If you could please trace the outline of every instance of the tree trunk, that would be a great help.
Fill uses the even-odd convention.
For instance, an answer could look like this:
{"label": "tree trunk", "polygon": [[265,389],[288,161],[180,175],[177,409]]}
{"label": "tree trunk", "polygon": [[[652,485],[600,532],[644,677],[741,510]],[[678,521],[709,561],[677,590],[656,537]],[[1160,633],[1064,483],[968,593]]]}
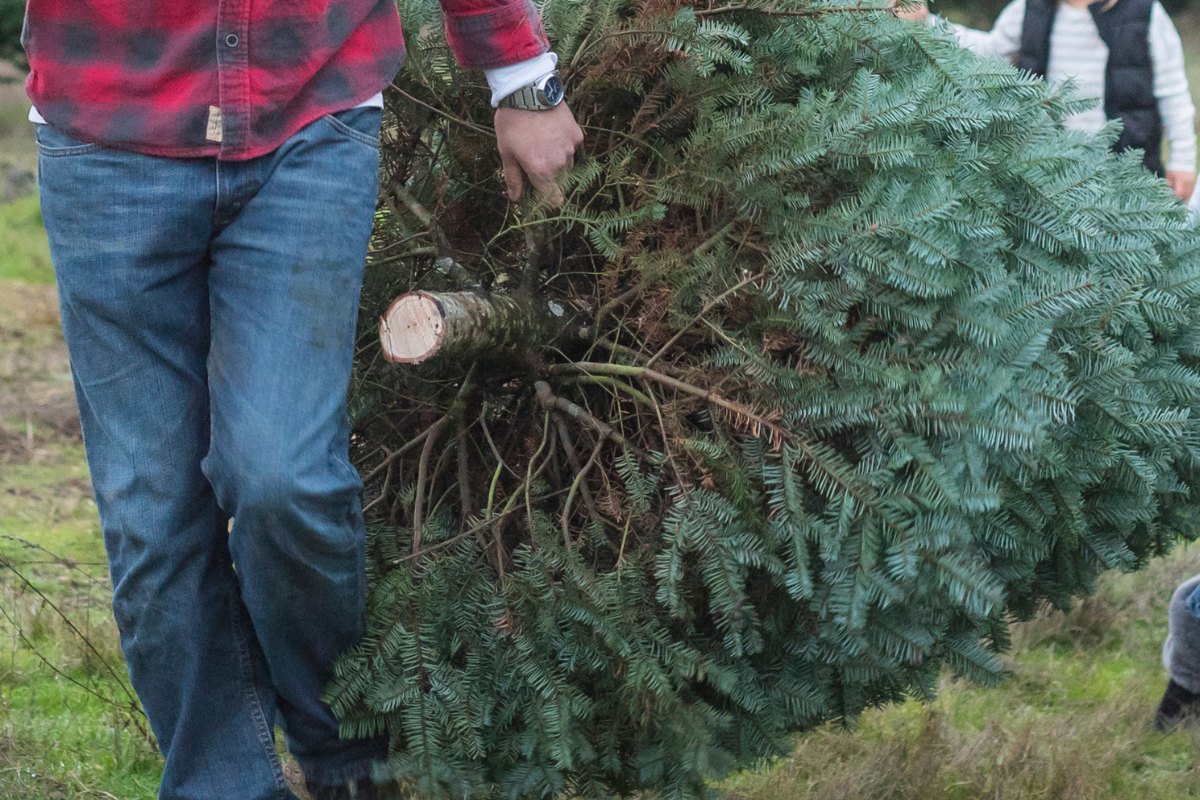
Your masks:
{"label": "tree trunk", "polygon": [[393,363],[420,364],[433,359],[461,358],[467,360],[510,356],[523,348],[544,343],[567,328],[564,307],[557,302],[526,302],[513,297],[472,291],[454,292],[435,292],[415,291],[396,297],[381,319],[379,329],[380,339],[385,358]]}

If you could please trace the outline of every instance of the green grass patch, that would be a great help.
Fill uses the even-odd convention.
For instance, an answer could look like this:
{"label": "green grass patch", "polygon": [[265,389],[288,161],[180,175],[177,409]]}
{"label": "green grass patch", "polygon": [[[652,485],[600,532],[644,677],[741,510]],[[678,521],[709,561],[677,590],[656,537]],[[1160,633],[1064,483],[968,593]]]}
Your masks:
{"label": "green grass patch", "polygon": [[[50,798],[119,798],[131,800],[154,797],[161,772],[161,762],[127,683],[106,601],[84,605],[77,596],[93,594],[77,585],[72,591],[77,598],[55,610],[26,588],[7,580],[0,623],[0,643],[8,651],[0,666],[0,796],[10,800],[46,800]],[[60,612],[71,619],[70,627]]]}
{"label": "green grass patch", "polygon": [[61,798],[117,798],[135,800],[154,797],[162,766],[129,684],[110,610],[110,588],[95,506],[92,498],[80,441],[33,428],[31,448],[11,447],[0,465],[0,661],[0,798],[7,800],[57,800]]}
{"label": "green grass patch", "polygon": [[7,800],[55,800],[69,798],[144,800],[156,796],[162,763],[129,685],[111,612],[111,591],[100,528],[74,412],[69,368],[58,324],[52,272],[36,196],[0,206],[0,364],[0,798]]}
{"label": "green grass patch", "polygon": [[54,278],[37,196],[28,196],[6,204],[0,204],[0,280],[13,280],[38,284],[53,283]]}
{"label": "green grass patch", "polygon": [[1200,796],[1200,735],[1185,730],[1165,736],[1152,730],[1152,716],[1166,681],[1159,657],[1170,593],[1180,579],[1200,571],[1200,552],[1193,545],[1152,563],[1138,574],[1106,576],[1096,594],[1068,613],[1049,612],[1016,628],[1014,651],[1006,658],[1011,675],[997,687],[979,687],[948,676],[942,680],[937,701],[927,705],[914,701],[865,713],[853,731],[831,725],[796,739],[796,751],[783,761],[735,775],[720,785],[727,800],[831,800],[851,797],[878,800],[973,800],[977,798],[1053,798],[1057,800],[1162,800]]}
{"label": "green grass patch", "polygon": [[0,538],[0,556],[19,560],[21,547],[13,542],[13,538],[25,539],[58,554],[86,562],[103,562],[104,555],[96,509],[80,442],[55,443],[55,458],[41,458],[33,463],[4,463],[3,491],[0,495],[0,534],[11,538]]}

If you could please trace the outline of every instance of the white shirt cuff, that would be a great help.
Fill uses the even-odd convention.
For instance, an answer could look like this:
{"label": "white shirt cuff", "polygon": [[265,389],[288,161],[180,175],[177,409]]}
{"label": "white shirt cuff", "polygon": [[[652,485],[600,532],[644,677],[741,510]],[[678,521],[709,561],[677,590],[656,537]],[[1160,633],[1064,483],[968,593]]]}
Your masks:
{"label": "white shirt cuff", "polygon": [[547,75],[555,70],[558,58],[554,52],[548,52],[533,58],[507,66],[483,70],[491,91],[491,106],[497,107],[500,100]]}

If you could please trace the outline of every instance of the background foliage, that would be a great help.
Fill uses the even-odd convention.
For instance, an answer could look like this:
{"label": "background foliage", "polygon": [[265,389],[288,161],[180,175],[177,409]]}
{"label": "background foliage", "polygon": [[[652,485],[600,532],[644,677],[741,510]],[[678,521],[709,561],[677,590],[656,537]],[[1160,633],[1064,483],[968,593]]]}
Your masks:
{"label": "background foliage", "polygon": [[0,0],[0,61],[9,61],[19,66],[25,64],[24,53],[20,44],[20,35],[23,25],[25,5],[25,0]]}

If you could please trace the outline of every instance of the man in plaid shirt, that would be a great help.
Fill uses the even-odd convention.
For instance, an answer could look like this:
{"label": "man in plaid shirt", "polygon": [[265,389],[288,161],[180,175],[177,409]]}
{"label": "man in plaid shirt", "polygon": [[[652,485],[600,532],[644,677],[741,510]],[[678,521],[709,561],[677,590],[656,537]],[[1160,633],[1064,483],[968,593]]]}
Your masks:
{"label": "man in plaid shirt", "polygon": [[[346,399],[361,278],[376,200],[381,93],[404,59],[395,0],[28,0],[24,41],[31,69],[28,85],[38,137],[41,191],[87,450],[114,586],[114,610],[131,676],[166,760],[159,798],[198,800],[294,799],[283,778],[272,735],[278,721],[316,799],[379,797],[369,771],[385,749],[382,741],[343,741],[322,695],[334,658],[362,635],[364,540],[358,475],[349,463]],[[518,198],[526,181],[549,196],[583,138],[562,96],[540,20],[529,0],[442,0],[448,38],[462,65],[485,70],[497,108],[495,124],[510,195]]]}

